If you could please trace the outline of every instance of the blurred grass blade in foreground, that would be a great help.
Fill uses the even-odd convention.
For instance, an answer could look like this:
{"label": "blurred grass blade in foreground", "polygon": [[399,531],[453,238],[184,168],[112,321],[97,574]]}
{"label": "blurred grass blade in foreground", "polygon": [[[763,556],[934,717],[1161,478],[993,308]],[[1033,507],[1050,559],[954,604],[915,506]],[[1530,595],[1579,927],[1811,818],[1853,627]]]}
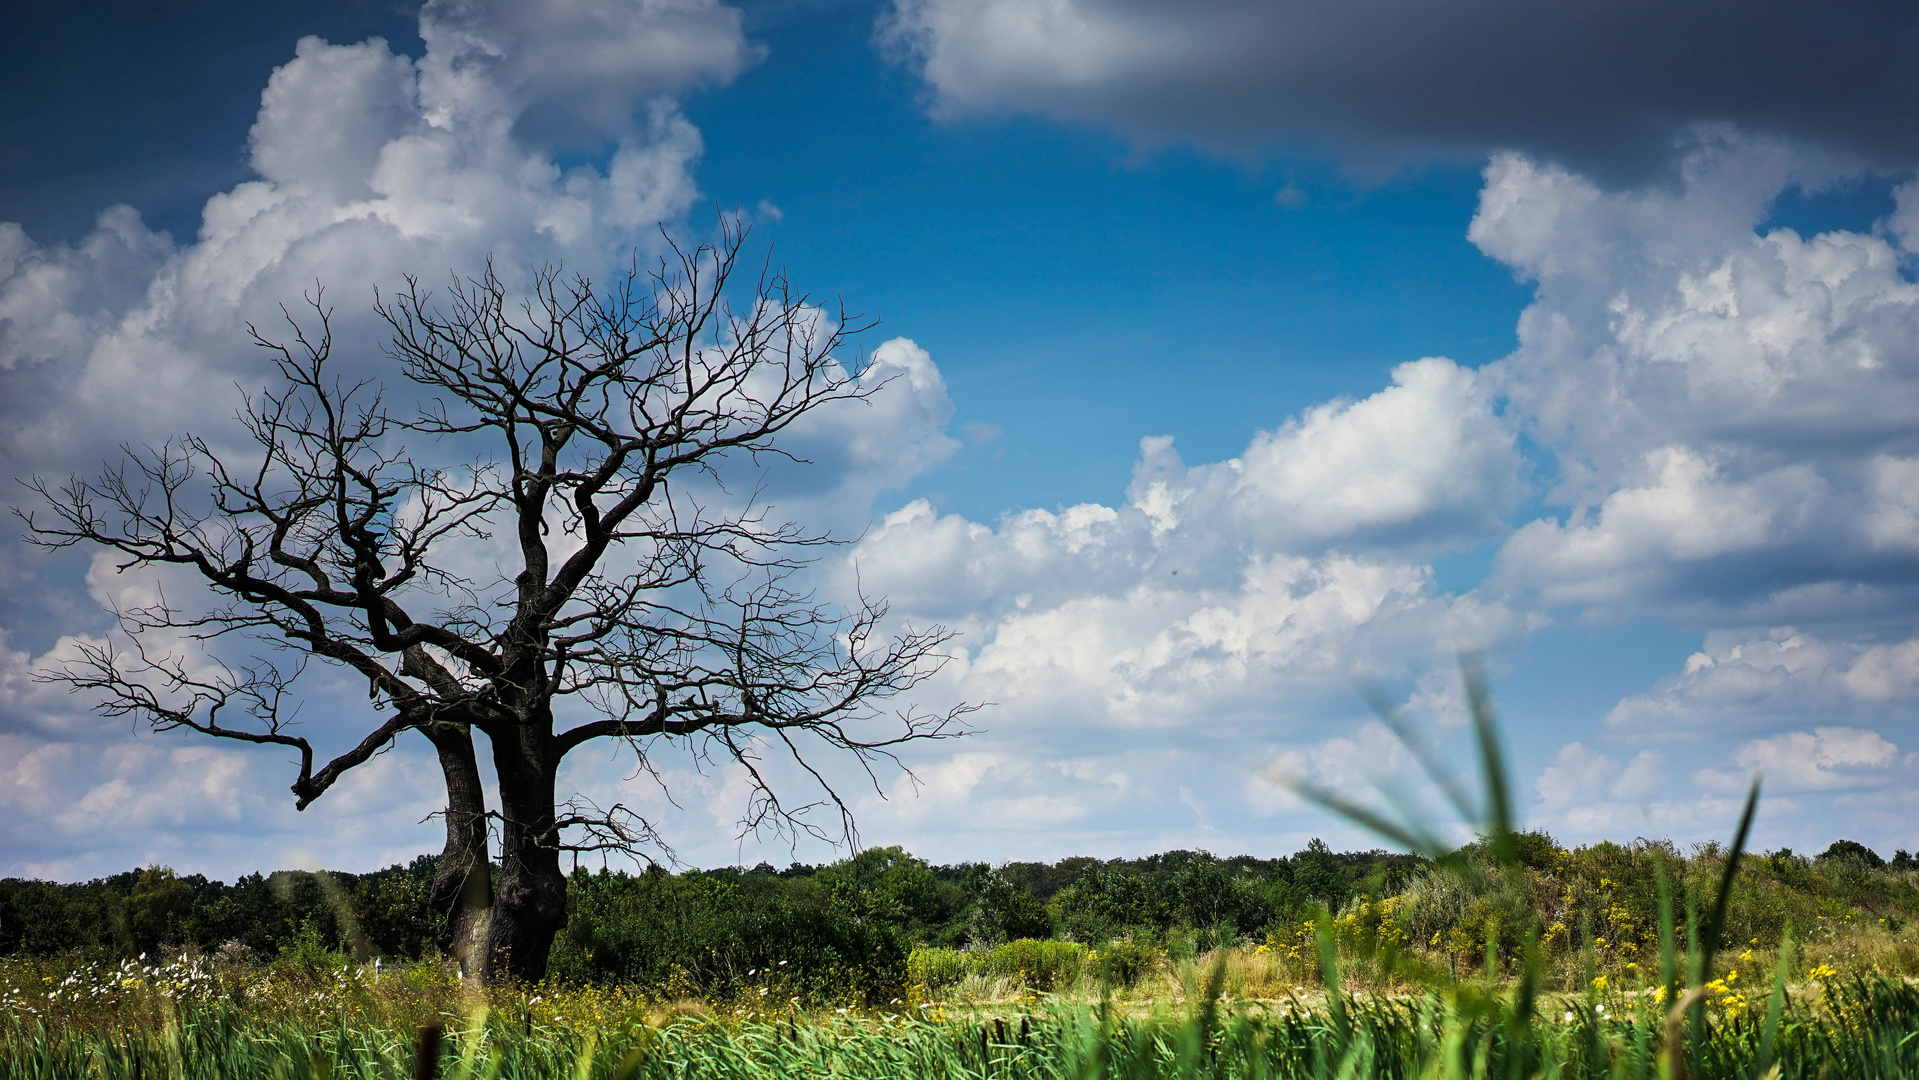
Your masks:
{"label": "blurred grass blade in foreground", "polygon": [[[1362,687],[1362,695],[1451,805],[1487,842],[1489,849],[1504,866],[1517,862],[1516,825],[1509,777],[1497,729],[1496,715],[1480,660],[1469,654],[1461,658],[1462,681],[1475,738],[1485,802],[1477,804],[1450,769],[1443,756],[1407,722],[1401,708],[1389,705],[1379,693]],[[1267,773],[1268,778],[1305,799],[1355,823],[1412,852],[1438,862],[1446,859],[1457,851],[1414,810],[1410,800],[1392,786],[1375,786],[1401,812],[1398,820],[1303,775],[1274,770]]]}

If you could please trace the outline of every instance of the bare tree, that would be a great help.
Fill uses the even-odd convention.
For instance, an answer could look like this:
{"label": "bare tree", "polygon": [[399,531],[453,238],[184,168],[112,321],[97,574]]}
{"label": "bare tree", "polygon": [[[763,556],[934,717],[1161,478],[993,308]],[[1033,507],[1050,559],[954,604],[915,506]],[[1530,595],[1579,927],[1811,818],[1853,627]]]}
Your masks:
{"label": "bare tree", "polygon": [[[448,786],[447,844],[435,890],[459,943],[483,932],[486,977],[539,978],[565,913],[564,851],[642,849],[659,841],[651,823],[618,805],[604,809],[556,790],[563,756],[597,739],[623,740],[644,770],[656,739],[682,740],[701,762],[738,765],[751,787],[741,826],[850,840],[853,818],[819,756],[850,755],[868,774],[903,742],[963,734],[968,704],[933,713],[879,708],[938,669],[949,634],[939,627],[882,635],[885,603],[864,598],[849,612],[823,605],[791,584],[811,548],[828,541],[731,497],[717,484],[723,462],[784,455],[777,438],[809,412],[873,394],[880,385],[836,354],[854,328],[809,306],[781,274],[762,272],[745,308],[728,303],[745,232],[723,221],[716,244],[674,250],[652,273],[628,272],[610,291],[543,269],[519,302],[489,267],[437,300],[417,284],[375,306],[393,330],[388,358],[425,393],[418,414],[398,415],[376,383],[335,379],[327,310],[316,293],[307,334],[294,319],[290,343],[253,336],[272,358],[280,384],[247,400],[240,416],[255,450],[236,456],[192,435],[156,448],[128,448],[124,461],[92,479],[30,483],[45,507],[25,514],[32,539],[43,545],[104,544],[128,567],[180,566],[198,575],[216,602],[191,609],[167,601],[119,613],[119,636],[50,676],[97,697],[103,710],[222,738],[289,747],[300,755],[293,793],[301,809],[411,729],[434,742]],[[360,740],[323,763],[295,723],[293,685],[313,657],[365,679],[372,712]],[[489,737],[500,807],[485,809],[471,730]],[[776,788],[769,751],[809,781],[809,797],[788,802]],[[219,663],[227,637],[262,644],[244,665]],[[486,821],[497,825],[500,874],[488,893]]]}

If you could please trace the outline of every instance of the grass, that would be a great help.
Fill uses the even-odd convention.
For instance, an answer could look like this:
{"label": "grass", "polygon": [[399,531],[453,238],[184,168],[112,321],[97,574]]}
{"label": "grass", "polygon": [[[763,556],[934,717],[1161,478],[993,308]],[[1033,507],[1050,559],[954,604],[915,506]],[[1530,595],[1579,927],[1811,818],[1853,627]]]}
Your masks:
{"label": "grass", "polygon": [[1260,1001],[1231,995],[1232,965],[1251,962],[1248,953],[1221,951],[1202,962],[1168,965],[1183,984],[1171,998],[1080,1001],[1070,994],[1043,994],[988,1005],[943,998],[877,1009],[771,1003],[754,994],[730,1003],[670,1002],[594,987],[476,992],[428,965],[400,971],[222,971],[191,961],[75,972],[39,990],[13,984],[0,1030],[0,1076],[46,1078],[410,1077],[420,1075],[420,1050],[431,1042],[431,1074],[446,1077],[1217,1077],[1673,1077],[1678,1061],[1694,1077],[1804,1077],[1919,1075],[1919,993],[1903,979],[1825,976],[1793,991],[1708,1002],[1700,1031],[1688,1031],[1660,987],[1600,987],[1527,999],[1520,983],[1462,982],[1442,991],[1348,993],[1342,988]]}
{"label": "grass", "polygon": [[[1445,852],[1418,821],[1398,822],[1303,783],[1302,793],[1432,858],[1432,870],[1394,896],[1370,896],[1252,945],[1218,931],[1103,944],[1024,940],[972,952],[915,950],[900,997],[820,1001],[820,982],[783,963],[748,971],[726,1000],[681,999],[598,985],[472,989],[431,963],[392,969],[346,965],[316,946],[262,966],[236,956],[71,964],[0,960],[0,1079],[303,1077],[605,1078],[782,1077],[1078,1078],[1223,1077],[1680,1080],[1684,1078],[1899,1077],[1919,1075],[1919,990],[1905,976],[1915,951],[1896,918],[1856,919],[1858,910],[1792,911],[1791,877],[1814,872],[1802,859],[1742,857],[1759,792],[1756,783],[1730,845],[1684,859],[1660,844],[1557,851],[1513,829],[1504,771],[1483,686],[1467,671],[1487,797],[1480,809],[1427,757],[1435,781],[1485,837],[1474,852]],[[1779,929],[1763,951],[1758,932]]]}

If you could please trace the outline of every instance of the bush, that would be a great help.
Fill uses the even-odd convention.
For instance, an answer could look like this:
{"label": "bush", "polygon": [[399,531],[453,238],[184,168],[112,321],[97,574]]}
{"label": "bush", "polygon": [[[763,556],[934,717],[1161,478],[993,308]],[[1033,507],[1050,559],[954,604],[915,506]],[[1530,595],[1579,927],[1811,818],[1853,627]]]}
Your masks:
{"label": "bush", "polygon": [[1047,909],[1028,891],[1000,872],[992,872],[982,882],[971,925],[973,940],[986,945],[995,945],[1024,938],[1043,938],[1052,936],[1053,924]]}
{"label": "bush", "polygon": [[1091,952],[1078,942],[1028,939],[1015,940],[975,954],[978,973],[1017,980],[1024,986],[1037,991],[1047,991],[1076,982]]}
{"label": "bush", "polygon": [[1838,861],[1849,862],[1870,869],[1879,869],[1885,867],[1885,861],[1873,851],[1862,844],[1850,840],[1840,839],[1832,843],[1820,857],[1820,861]]}
{"label": "bush", "polygon": [[272,965],[275,970],[299,978],[309,979],[331,974],[347,968],[347,956],[342,952],[326,944],[317,925],[308,923],[299,934],[282,945]]}
{"label": "bush", "polygon": [[907,949],[898,932],[878,921],[861,917],[818,880],[730,870],[672,875],[656,867],[640,875],[575,872],[569,886],[570,919],[556,943],[548,968],[555,976],[580,981],[625,983],[668,995],[732,999],[777,973],[783,992],[820,1000],[893,997],[906,978]]}
{"label": "bush", "polygon": [[1161,960],[1162,953],[1149,942],[1126,939],[1116,939],[1107,943],[1096,953],[1096,962],[1101,976],[1116,987],[1131,987],[1155,968]]}
{"label": "bush", "polygon": [[935,990],[954,985],[973,972],[967,954],[955,949],[943,947],[924,947],[913,950],[907,962],[907,978],[910,983],[927,990]]}
{"label": "bush", "polygon": [[[930,991],[955,986],[970,977],[1008,980],[1026,989],[1039,992],[1059,990],[1072,986],[1084,975],[1097,974],[1107,953],[1097,953],[1075,942],[1053,940],[1017,939],[992,948],[969,952],[939,947],[915,949],[907,963],[908,981]],[[1131,983],[1146,966],[1129,945],[1118,945],[1124,985]]]}

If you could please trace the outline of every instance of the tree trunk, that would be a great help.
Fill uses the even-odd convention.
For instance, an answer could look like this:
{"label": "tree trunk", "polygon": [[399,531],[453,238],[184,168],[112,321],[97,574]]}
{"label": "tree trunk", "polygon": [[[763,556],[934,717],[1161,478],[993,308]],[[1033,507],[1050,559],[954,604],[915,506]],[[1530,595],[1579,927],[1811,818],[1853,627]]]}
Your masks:
{"label": "tree trunk", "polygon": [[536,720],[520,724],[510,736],[493,741],[502,817],[500,874],[487,932],[486,978],[489,983],[535,983],[544,978],[553,939],[565,923],[567,879],[561,869],[555,818],[555,784],[559,753],[549,723]]}
{"label": "tree trunk", "polygon": [[484,794],[470,730],[466,725],[437,722],[421,729],[438,751],[447,790],[446,845],[438,863],[430,895],[431,907],[445,916],[440,941],[459,966],[463,977],[476,978],[481,976],[492,893]]}

